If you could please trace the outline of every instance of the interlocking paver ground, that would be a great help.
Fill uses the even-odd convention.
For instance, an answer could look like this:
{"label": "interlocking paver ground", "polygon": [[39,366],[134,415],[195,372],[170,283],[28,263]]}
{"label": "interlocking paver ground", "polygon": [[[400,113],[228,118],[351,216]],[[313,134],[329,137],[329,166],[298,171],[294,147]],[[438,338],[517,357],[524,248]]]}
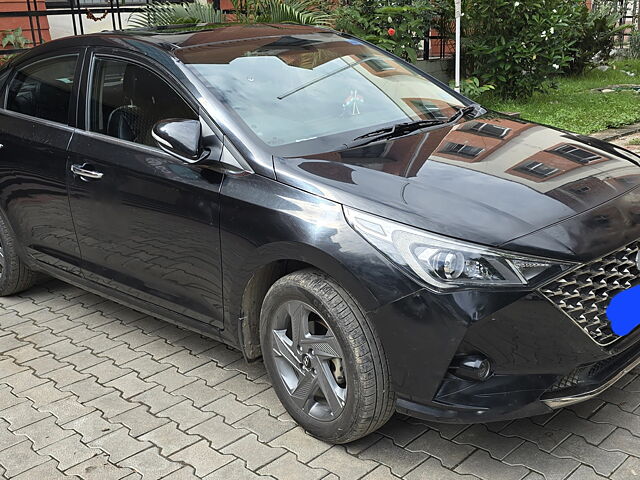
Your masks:
{"label": "interlocking paver ground", "polygon": [[432,423],[397,415],[380,431],[347,446],[332,446],[312,438],[295,425],[278,402],[261,362],[246,365],[239,351],[57,281],[50,281],[18,296],[0,298],[0,478],[45,480],[62,478],[101,479],[267,479],[378,480],[403,478],[409,480],[589,480],[593,479],[640,480],[640,369],[636,369],[600,397],[541,417],[483,425],[452,425]]}

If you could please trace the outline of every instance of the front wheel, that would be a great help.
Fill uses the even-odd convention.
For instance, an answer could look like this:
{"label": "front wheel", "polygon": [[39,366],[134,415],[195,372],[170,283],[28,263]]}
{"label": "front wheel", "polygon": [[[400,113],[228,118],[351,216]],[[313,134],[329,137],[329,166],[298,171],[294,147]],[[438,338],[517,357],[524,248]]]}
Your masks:
{"label": "front wheel", "polygon": [[376,334],[352,297],[331,278],[316,270],[303,270],[288,275],[277,281],[267,293],[261,310],[261,340],[264,362],[276,393],[290,415],[309,433],[322,440],[333,443],[348,443],[371,433],[386,423],[395,409],[395,396],[391,390],[387,362]]}

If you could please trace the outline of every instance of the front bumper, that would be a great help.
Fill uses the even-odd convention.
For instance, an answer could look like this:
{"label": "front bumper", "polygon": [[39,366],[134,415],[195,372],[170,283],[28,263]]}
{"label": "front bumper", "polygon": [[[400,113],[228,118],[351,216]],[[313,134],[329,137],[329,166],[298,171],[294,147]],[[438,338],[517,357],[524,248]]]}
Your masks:
{"label": "front bumper", "polygon": [[[460,292],[444,295],[438,295],[422,290],[373,312],[372,317],[381,335],[389,362],[394,387],[398,397],[397,410],[408,415],[441,422],[462,423],[490,422],[539,415],[569,404],[589,399],[605,390],[640,363],[640,328],[609,346],[598,345],[574,322],[538,292]],[[465,380],[454,375],[451,366],[455,359],[469,354],[480,354],[491,360],[492,374],[484,381]]]}

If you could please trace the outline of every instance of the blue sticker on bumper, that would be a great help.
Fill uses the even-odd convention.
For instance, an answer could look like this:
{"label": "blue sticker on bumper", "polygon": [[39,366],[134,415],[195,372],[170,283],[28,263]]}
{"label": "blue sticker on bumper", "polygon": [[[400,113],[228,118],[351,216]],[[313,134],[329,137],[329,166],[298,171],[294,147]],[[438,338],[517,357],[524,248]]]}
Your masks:
{"label": "blue sticker on bumper", "polygon": [[607,310],[607,316],[611,323],[612,329],[614,333],[620,336],[626,335],[633,331],[640,323],[640,285],[620,293],[613,298]]}

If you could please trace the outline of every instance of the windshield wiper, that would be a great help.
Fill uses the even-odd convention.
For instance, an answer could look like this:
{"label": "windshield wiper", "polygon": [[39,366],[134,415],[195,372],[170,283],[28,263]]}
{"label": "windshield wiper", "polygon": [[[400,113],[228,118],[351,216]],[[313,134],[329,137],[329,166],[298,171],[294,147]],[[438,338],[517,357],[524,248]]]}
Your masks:
{"label": "windshield wiper", "polygon": [[281,100],[308,87],[344,71],[366,62],[368,62],[375,58],[374,56],[370,56],[356,62],[352,63],[317,78],[299,86],[285,93],[278,96],[277,99]]}
{"label": "windshield wiper", "polygon": [[352,141],[367,140],[348,147],[362,146],[376,141],[399,137],[428,127],[446,125],[455,122],[465,116],[473,114],[479,109],[479,105],[474,104],[466,107],[453,107],[457,109],[453,115],[446,119],[441,120],[437,119],[422,120],[418,121],[401,123],[385,128],[373,131],[357,137]]}

